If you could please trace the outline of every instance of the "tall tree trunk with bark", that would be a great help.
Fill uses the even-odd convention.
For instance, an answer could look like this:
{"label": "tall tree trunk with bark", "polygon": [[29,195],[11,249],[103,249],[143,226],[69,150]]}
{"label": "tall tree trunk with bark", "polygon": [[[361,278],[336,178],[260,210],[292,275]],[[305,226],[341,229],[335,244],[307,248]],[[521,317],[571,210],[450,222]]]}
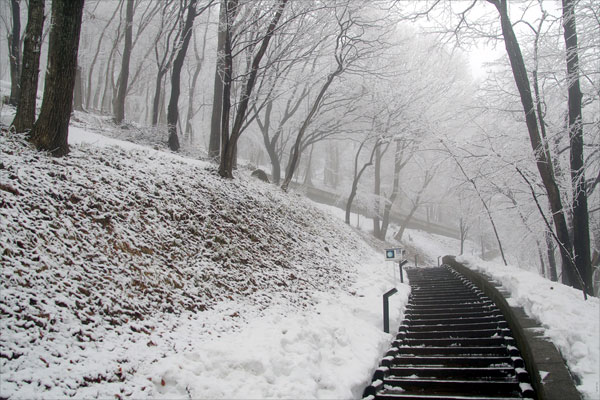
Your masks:
{"label": "tall tree trunk with bark", "polygon": [[381,234],[380,215],[380,208],[381,204],[380,200],[381,188],[381,167],[382,155],[379,147],[377,147],[375,155],[374,176],[374,202],[373,231],[373,235],[378,238],[379,238]]}
{"label": "tall tree trunk with bark", "polygon": [[256,121],[261,131],[263,137],[263,141],[269,157],[271,165],[271,180],[275,186],[279,184],[281,177],[281,161],[277,151],[277,143],[281,134],[281,126],[278,130],[272,137],[270,137],[271,123],[271,118],[273,107],[273,100],[270,100],[265,107],[264,121],[257,115]]}
{"label": "tall tree trunk with bark", "polygon": [[187,51],[192,35],[192,29],[196,13],[196,6],[197,0],[190,0],[187,9],[187,14],[181,38],[179,49],[173,63],[173,68],[171,78],[171,92],[167,114],[167,123],[169,135],[168,142],[169,148],[174,151],[179,151],[180,145],[177,130],[177,124],[179,115],[178,106],[178,101],[180,94],[180,88],[181,72]]}
{"label": "tall tree trunk with bark", "polygon": [[344,69],[342,64],[338,61],[338,65],[335,71],[328,75],[327,79],[321,88],[321,89],[301,127],[297,135],[288,164],[285,177],[281,187],[285,191],[287,191],[296,169],[300,156],[302,139],[313,118],[320,106],[323,98],[331,84],[333,83],[334,79],[342,73]]}
{"label": "tall tree trunk with bark", "polygon": [[50,30],[48,61],[43,100],[40,115],[31,132],[30,140],[39,149],[48,151],[55,156],[62,156],[68,154],[68,129],[72,108],[73,92],[77,62],[78,50],[84,0],[53,0],[52,5],[51,32]]}
{"label": "tall tree trunk with bark", "polygon": [[508,13],[507,0],[487,0],[496,7],[500,16],[501,24],[506,50],[511,66],[515,83],[519,92],[530,140],[536,159],[536,164],[543,184],[546,191],[552,212],[564,271],[569,276],[569,280],[576,288],[583,289],[583,283],[574,264],[572,246],[560,196],[560,191],[555,179],[553,166],[548,149],[541,139],[536,116],[535,107],[525,65],[518,41],[514,32]]}
{"label": "tall tree trunk with bark", "polygon": [[164,96],[161,91],[164,75],[168,72],[168,68],[163,68],[158,71],[155,84],[155,88],[153,100],[152,111],[152,120],[151,122],[152,126],[156,126],[158,123],[160,111],[161,101],[161,97]]}
{"label": "tall tree trunk with bark", "polygon": [[312,162],[314,147],[314,143],[312,146],[311,144],[311,149],[309,155],[306,168],[304,180],[303,184],[306,185],[311,186],[313,185],[312,178]]}
{"label": "tall tree trunk with bark", "polygon": [[[250,97],[253,91],[261,61],[282,15],[288,0],[279,0],[276,11],[267,29],[266,33],[256,54],[252,60],[250,71],[247,81],[242,86],[241,95],[231,134],[226,137],[222,132],[222,138],[224,139],[223,146],[221,150],[221,157],[219,169],[220,176],[226,178],[233,178],[233,168],[235,164],[237,156],[237,143],[242,131],[242,126],[245,120],[249,106]],[[229,53],[231,49],[229,43]],[[227,101],[224,97],[224,102]]]}
{"label": "tall tree trunk with bark", "polygon": [[358,167],[358,161],[360,153],[365,144],[367,140],[366,138],[360,145],[355,157],[354,166],[354,173],[351,191],[348,197],[345,213],[345,220],[346,224],[350,224],[350,217],[352,205],[357,192],[359,182],[363,174],[367,168],[373,164],[374,155],[376,151],[382,143],[378,138],[375,143],[371,152],[369,160],[361,168],[359,172]]}
{"label": "tall tree trunk with bark", "polygon": [[394,157],[394,170],[392,192],[385,205],[382,223],[378,238],[385,241],[390,220],[390,213],[399,192],[399,182],[400,172],[408,161],[408,156],[405,160],[403,156],[406,144],[400,140],[397,139]]}
{"label": "tall tree trunk with bark", "polygon": [[211,117],[211,126],[208,155],[211,159],[215,160],[219,157],[221,141],[221,129],[223,105],[224,75],[224,71],[225,43],[228,29],[227,22],[227,0],[221,0],[219,15],[217,43],[217,59],[214,78],[213,105]]}
{"label": "tall tree trunk with bark", "polygon": [[78,65],[76,69],[74,92],[73,109],[77,111],[83,111],[83,86],[82,71],[81,66]]}
{"label": "tall tree trunk with bark", "polygon": [[127,0],[126,9],[126,13],[125,40],[120,73],[118,81],[119,82],[114,105],[114,121],[118,124],[122,123],[125,117],[125,100],[127,92],[127,88],[129,77],[129,70],[132,47],[133,24],[134,4],[134,0]]}
{"label": "tall tree trunk with bark", "polygon": [[[112,22],[121,6],[123,0],[119,0],[119,2],[113,13],[101,32],[93,59],[89,66],[88,76],[87,83],[88,90],[87,91],[85,105],[86,109],[90,109],[91,104],[92,82],[93,72],[101,49],[101,45],[104,37],[105,32],[107,32],[109,26]],[[101,88],[98,84],[96,91],[93,108],[96,108],[97,102],[96,98],[99,94]],[[100,82],[100,78],[98,81]]]}
{"label": "tall tree trunk with bark", "polygon": [[464,247],[468,232],[469,228],[465,218],[460,216],[459,221],[460,245],[460,251],[459,255],[463,255],[464,251]]}
{"label": "tall tree trunk with bark", "polygon": [[[201,53],[199,54],[196,44],[197,44],[197,39],[194,35],[194,46],[195,62],[196,64],[188,92],[188,100],[186,120],[185,133],[191,145],[195,141],[193,130],[192,121],[199,108],[194,107],[195,102],[194,97],[198,79],[200,73],[204,64],[207,36],[209,24],[206,22]],[[210,20],[210,9],[208,19]]]}
{"label": "tall tree trunk with bark", "polygon": [[11,81],[11,91],[9,101],[10,105],[17,106],[19,97],[20,85],[21,54],[20,53],[20,34],[21,29],[20,20],[20,0],[11,0],[12,20],[12,30],[9,36],[9,58]]}
{"label": "tall tree trunk with bark", "polygon": [[[435,172],[427,170],[424,177],[423,184],[419,190],[416,198],[413,202],[413,204],[409,213],[405,218],[401,225],[399,232],[394,237],[396,241],[401,241],[404,233],[408,225],[412,219],[415,213],[420,206],[422,197],[426,189],[429,185],[435,176]],[[500,247],[500,248],[502,252],[502,248]]]}
{"label": "tall tree trunk with bark", "polygon": [[572,203],[573,229],[573,248],[576,268],[581,276],[587,294],[593,295],[592,269],[591,264],[588,203],[585,177],[584,156],[584,148],[582,112],[582,95],[580,87],[579,74],[578,43],[574,8],[576,2],[572,0],[563,0],[563,23],[567,57],[568,105],[569,134],[570,142],[570,163],[573,197]]}
{"label": "tall tree trunk with bark", "polygon": [[25,34],[24,46],[19,99],[16,115],[12,124],[17,132],[22,132],[31,130],[35,121],[35,117],[37,93],[39,73],[39,62],[41,50],[44,18],[44,0],[29,0],[28,21]]}
{"label": "tall tree trunk with bark", "polygon": [[555,256],[554,252],[555,246],[552,236],[551,232],[545,231],[546,250],[547,248],[548,267],[551,281],[558,282],[558,276]]}

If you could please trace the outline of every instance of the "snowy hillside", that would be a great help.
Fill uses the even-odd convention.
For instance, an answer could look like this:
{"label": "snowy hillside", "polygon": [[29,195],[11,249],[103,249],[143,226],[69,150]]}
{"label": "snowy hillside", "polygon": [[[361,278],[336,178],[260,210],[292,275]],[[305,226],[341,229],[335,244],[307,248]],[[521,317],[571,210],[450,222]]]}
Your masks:
{"label": "snowy hillside", "polygon": [[[71,154],[57,160],[31,149],[21,136],[1,135],[0,248],[2,267],[0,310],[2,318],[0,342],[1,381],[0,396],[16,398],[101,397],[289,397],[358,397],[392,336],[381,333],[380,294],[395,285],[393,270],[344,223],[316,209],[309,201],[243,175],[232,181],[221,180],[209,164],[110,139],[76,128],[70,128]],[[396,299],[395,321],[409,290],[405,285]]]}
{"label": "snowy hillside", "polygon": [[[56,160],[32,149],[21,135],[0,134],[0,185],[0,398],[358,398],[393,336],[382,332],[381,294],[395,286],[400,292],[391,298],[393,326],[399,325],[410,288],[399,282],[396,265],[383,262],[381,254],[365,243],[366,234],[344,225],[342,210],[313,203],[294,193],[286,194],[241,172],[233,182],[219,178],[211,164],[96,134],[86,127],[70,127],[71,155]],[[513,295],[511,301],[543,324],[545,333],[559,348],[586,399],[596,399],[599,379],[599,299],[583,300],[578,291],[550,282],[533,273],[469,257],[463,260],[495,277]],[[440,255],[457,253],[458,241],[409,229],[403,244],[421,265],[435,265]],[[361,230],[368,231],[372,221],[360,217]]]}

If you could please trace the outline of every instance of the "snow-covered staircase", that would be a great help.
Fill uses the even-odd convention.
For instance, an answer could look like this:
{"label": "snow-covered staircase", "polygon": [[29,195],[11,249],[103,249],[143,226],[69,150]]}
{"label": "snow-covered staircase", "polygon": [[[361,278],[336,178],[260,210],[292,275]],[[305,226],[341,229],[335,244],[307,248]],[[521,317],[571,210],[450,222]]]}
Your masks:
{"label": "snow-covered staircase", "polygon": [[502,399],[535,398],[535,394],[529,383],[529,376],[503,316],[490,299],[469,281],[449,267],[443,266],[436,268],[415,268],[407,270],[412,290],[403,325],[399,329],[396,338],[374,375],[372,384],[365,389],[364,397],[370,399]]}

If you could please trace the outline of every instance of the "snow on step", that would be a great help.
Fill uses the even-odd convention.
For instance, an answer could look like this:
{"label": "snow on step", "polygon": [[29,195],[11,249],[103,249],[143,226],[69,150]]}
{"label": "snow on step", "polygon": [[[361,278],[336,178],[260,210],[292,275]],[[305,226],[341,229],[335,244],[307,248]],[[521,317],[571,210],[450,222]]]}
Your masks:
{"label": "snow on step", "polygon": [[365,389],[364,397],[375,400],[396,399],[512,399],[534,396],[524,364],[504,317],[490,299],[469,282],[448,267],[435,268],[407,269],[412,289],[404,321],[398,332],[391,349],[387,352],[375,374],[373,383]]}

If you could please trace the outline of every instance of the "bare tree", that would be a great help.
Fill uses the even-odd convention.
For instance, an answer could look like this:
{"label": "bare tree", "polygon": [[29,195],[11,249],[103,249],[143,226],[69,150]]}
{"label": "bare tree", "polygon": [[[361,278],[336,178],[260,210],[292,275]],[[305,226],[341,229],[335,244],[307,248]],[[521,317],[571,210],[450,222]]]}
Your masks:
{"label": "bare tree", "polygon": [[16,115],[12,123],[17,132],[22,132],[31,130],[35,121],[35,117],[37,93],[39,73],[39,62],[41,50],[44,16],[44,0],[29,0],[28,19],[25,36],[20,88],[18,105]]}
{"label": "bare tree", "polygon": [[[219,168],[219,173],[222,177],[233,178],[233,168],[236,155],[237,142],[242,132],[242,128],[249,108],[250,97],[254,88],[261,61],[266,52],[270,41],[278,25],[288,0],[279,0],[277,4],[275,12],[260,43],[260,47],[252,58],[251,67],[247,78],[244,82],[242,86],[239,103],[231,132],[229,135],[229,116],[228,99],[229,92],[224,92],[224,106],[222,114],[223,121],[221,134],[222,136],[222,143],[221,156]],[[226,39],[226,68],[232,68],[231,44],[230,39]],[[225,76],[227,80],[227,73]]]}
{"label": "bare tree", "polygon": [[[90,109],[91,105],[92,81],[93,73],[98,57],[100,53],[102,42],[105,34],[108,30],[108,28],[114,19],[116,15],[121,8],[124,0],[119,0],[115,9],[113,13],[102,30],[101,31],[93,58],[88,68],[88,77],[87,84],[88,90],[86,96],[85,105],[86,109]],[[97,88],[97,94],[100,90],[100,87]]]}
{"label": "bare tree", "polygon": [[337,22],[339,30],[336,39],[336,43],[334,51],[334,57],[336,65],[335,70],[328,75],[325,81],[322,85],[313,103],[298,132],[291,154],[284,180],[281,186],[284,191],[287,191],[297,166],[301,150],[302,139],[319,108],[327,91],[333,82],[335,78],[342,74],[346,66],[346,62],[351,62],[354,55],[354,46],[354,42],[348,36],[349,31],[353,27],[354,21],[346,8],[337,19]]}
{"label": "bare tree", "polygon": [[547,146],[542,140],[536,116],[535,108],[530,85],[524,61],[517,38],[514,32],[508,13],[507,0],[487,0],[496,7],[500,17],[502,32],[507,53],[511,65],[515,83],[519,92],[531,144],[536,157],[536,164],[547,194],[551,208],[565,274],[569,283],[576,287],[585,291],[591,278],[583,271],[578,270],[575,264],[572,244],[565,218],[559,187],[555,179],[553,164]]}
{"label": "bare tree", "polygon": [[180,93],[180,78],[184,60],[188,49],[192,34],[192,27],[197,14],[196,8],[197,0],[189,0],[185,22],[182,28],[181,35],[179,35],[180,40],[177,46],[178,50],[173,62],[173,68],[171,76],[171,92],[167,114],[167,123],[169,136],[168,141],[169,148],[174,151],[179,151],[180,145],[177,130],[177,125],[179,113],[178,106],[178,101]]}
{"label": "bare tree", "polygon": [[400,191],[399,183],[400,173],[403,168],[410,160],[412,156],[408,151],[409,148],[414,142],[410,140],[401,138],[395,138],[395,144],[393,176],[393,182],[390,196],[385,200],[384,213],[383,212],[382,222],[378,238],[382,240],[385,240],[390,221],[390,213]]}
{"label": "bare tree", "polygon": [[129,77],[129,70],[132,48],[133,25],[134,5],[134,0],[127,0],[126,7],[125,32],[125,38],[124,47],[122,55],[121,69],[118,81],[118,88],[114,103],[114,119],[115,123],[119,124],[123,122],[125,115],[125,99],[127,92],[127,88]]}
{"label": "bare tree", "polygon": [[[154,50],[157,72],[152,107],[152,126],[158,125],[161,101],[161,91],[163,84],[163,79],[170,68],[174,53],[171,46],[178,41],[178,32],[177,28],[182,17],[182,13],[178,8],[174,6],[174,0],[168,0],[163,3],[162,11],[160,14],[160,25],[154,41]],[[160,43],[164,40],[164,44]]]}
{"label": "bare tree", "polygon": [[423,168],[424,172],[423,178],[421,182],[421,185],[417,191],[415,198],[408,198],[412,204],[409,213],[405,217],[401,224],[400,229],[394,237],[394,240],[401,241],[404,233],[408,225],[414,216],[414,215],[423,202],[423,196],[427,188],[431,183],[436,175],[436,171],[442,163],[438,161],[437,165],[431,167],[427,167]]}
{"label": "bare tree", "polygon": [[360,144],[356,153],[354,160],[354,167],[353,180],[350,193],[346,204],[345,217],[345,222],[350,225],[350,217],[352,204],[357,193],[358,185],[361,178],[366,169],[373,164],[374,156],[376,152],[385,142],[388,147],[390,142],[385,140],[385,138],[378,136],[376,136],[368,161],[363,164],[359,171],[359,157],[362,150],[366,143],[371,139],[373,139],[373,135],[367,135]]}
{"label": "bare tree", "polygon": [[217,59],[214,79],[213,98],[213,102],[211,118],[211,127],[208,152],[209,158],[216,160],[219,157],[221,140],[221,131],[223,104],[223,95],[225,44],[226,36],[229,28],[227,27],[228,21],[228,16],[227,12],[228,0],[221,0],[220,5],[218,28],[217,47]]}
{"label": "bare tree", "polygon": [[[209,24],[208,21],[205,25],[205,29],[202,44],[202,48],[200,52],[197,47],[197,38],[194,32],[194,47],[195,65],[188,91],[188,100],[186,120],[185,133],[191,145],[194,139],[192,121],[194,117],[200,109],[201,105],[197,107],[195,105],[195,93],[199,76],[204,64],[207,36]],[[210,8],[208,19],[210,20]]]}
{"label": "bare tree", "polygon": [[12,30],[8,37],[9,41],[9,56],[11,80],[11,91],[9,101],[10,105],[17,106],[19,97],[21,64],[20,37],[21,33],[20,12],[20,0],[11,0],[12,20]]}
{"label": "bare tree", "polygon": [[592,270],[591,263],[588,204],[584,164],[584,142],[582,112],[582,96],[579,77],[580,73],[578,51],[578,41],[575,14],[575,0],[563,0],[563,23],[566,48],[567,79],[568,85],[568,123],[570,143],[570,165],[573,195],[572,202],[573,228],[573,248],[575,265],[581,276],[584,291],[593,296]]}
{"label": "bare tree", "polygon": [[78,50],[84,0],[52,0],[52,16],[48,60],[48,67],[46,75],[43,100],[40,115],[32,129],[30,139],[38,149],[49,151],[53,156],[62,156],[68,154],[68,128],[71,114]]}

